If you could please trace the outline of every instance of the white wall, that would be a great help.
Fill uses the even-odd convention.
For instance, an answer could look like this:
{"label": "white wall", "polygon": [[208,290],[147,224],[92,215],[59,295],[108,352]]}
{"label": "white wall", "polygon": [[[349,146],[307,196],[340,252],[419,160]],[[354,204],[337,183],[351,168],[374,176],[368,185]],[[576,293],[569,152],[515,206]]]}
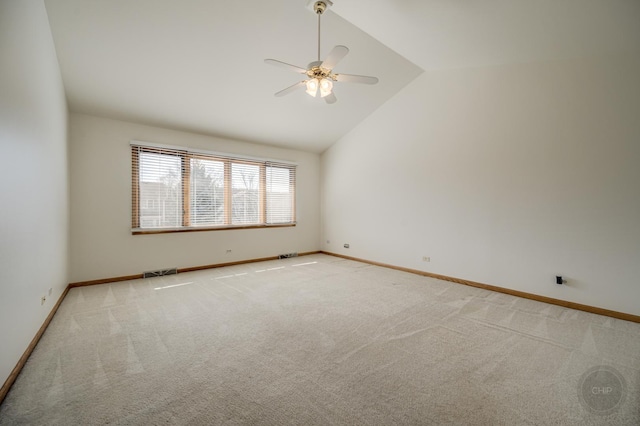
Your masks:
{"label": "white wall", "polygon": [[[129,275],[167,267],[188,267],[273,256],[281,253],[319,251],[320,212],[319,181],[320,155],[259,145],[78,114],[70,114],[71,223],[71,282],[83,281]],[[131,235],[131,159],[129,143],[134,140],[293,161],[297,163],[297,226],[282,228],[214,231],[143,235]]]}
{"label": "white wall", "polygon": [[[44,4],[37,0],[3,0],[0,4],[0,156],[2,163],[0,170],[0,383],[4,383],[62,293],[68,282],[68,191],[67,158],[67,107],[60,73]],[[41,296],[47,294],[45,305],[40,304]]]}
{"label": "white wall", "polygon": [[[633,314],[640,314],[640,56],[619,56],[425,73],[322,155],[323,250],[431,272]],[[566,286],[555,285],[555,274],[561,274],[569,280]],[[422,262],[422,256],[431,256],[431,263]]]}

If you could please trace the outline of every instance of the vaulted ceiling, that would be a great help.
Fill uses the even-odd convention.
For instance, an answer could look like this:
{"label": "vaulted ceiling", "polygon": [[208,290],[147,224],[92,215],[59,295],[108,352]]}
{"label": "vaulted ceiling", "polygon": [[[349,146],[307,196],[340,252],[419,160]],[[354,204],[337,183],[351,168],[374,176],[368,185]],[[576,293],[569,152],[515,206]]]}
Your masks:
{"label": "vaulted ceiling", "polygon": [[315,152],[322,152],[424,71],[542,61],[618,52],[638,52],[640,37],[640,3],[636,0],[474,0],[334,0],[334,6],[322,16],[322,57],[326,56],[334,45],[347,45],[351,52],[335,67],[336,72],[377,76],[381,81],[375,86],[337,83],[334,89],[339,102],[330,105],[306,95],[303,90],[278,98],[272,94],[300,80],[301,75],[266,65],[263,60],[270,57],[303,67],[317,59],[317,19],[307,0],[235,1],[191,0],[45,0],[70,110],[142,123]]}

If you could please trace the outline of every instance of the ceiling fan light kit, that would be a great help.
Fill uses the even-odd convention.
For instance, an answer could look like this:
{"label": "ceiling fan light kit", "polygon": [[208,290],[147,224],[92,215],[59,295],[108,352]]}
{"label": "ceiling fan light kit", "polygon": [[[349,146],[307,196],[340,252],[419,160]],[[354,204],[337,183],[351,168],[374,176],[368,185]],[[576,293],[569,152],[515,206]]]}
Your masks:
{"label": "ceiling fan light kit", "polygon": [[276,66],[288,69],[295,72],[306,75],[308,79],[297,83],[276,93],[275,96],[279,97],[290,93],[300,88],[306,88],[306,93],[313,97],[320,97],[330,104],[334,103],[338,100],[333,92],[333,82],[341,82],[371,84],[376,84],[379,80],[375,77],[347,74],[339,74],[333,73],[333,69],[341,59],[345,57],[350,50],[345,46],[339,45],[334,47],[324,61],[320,61],[320,40],[321,16],[333,2],[326,0],[324,1],[315,1],[312,8],[318,17],[318,60],[310,63],[306,69],[280,61],[273,59],[265,59],[266,63]]}

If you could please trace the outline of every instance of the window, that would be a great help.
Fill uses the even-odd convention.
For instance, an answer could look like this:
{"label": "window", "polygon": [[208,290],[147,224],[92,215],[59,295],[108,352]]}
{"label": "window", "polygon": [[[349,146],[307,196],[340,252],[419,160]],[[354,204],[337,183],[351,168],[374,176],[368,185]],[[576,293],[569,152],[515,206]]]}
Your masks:
{"label": "window", "polygon": [[221,154],[199,152],[168,147],[132,143],[132,223],[133,233],[176,232],[181,231],[295,225],[295,165],[282,162],[233,157]]}

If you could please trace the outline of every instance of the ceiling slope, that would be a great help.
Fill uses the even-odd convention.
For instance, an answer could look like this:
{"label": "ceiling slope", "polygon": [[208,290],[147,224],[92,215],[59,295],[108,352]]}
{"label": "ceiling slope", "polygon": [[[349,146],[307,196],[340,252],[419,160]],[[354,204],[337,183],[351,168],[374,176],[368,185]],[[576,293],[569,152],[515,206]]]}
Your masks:
{"label": "ceiling slope", "polygon": [[483,0],[466,1],[458,0],[350,0],[336,1],[333,11],[346,19],[425,70],[435,70],[489,66],[565,59],[617,53],[640,53],[640,0]]}

